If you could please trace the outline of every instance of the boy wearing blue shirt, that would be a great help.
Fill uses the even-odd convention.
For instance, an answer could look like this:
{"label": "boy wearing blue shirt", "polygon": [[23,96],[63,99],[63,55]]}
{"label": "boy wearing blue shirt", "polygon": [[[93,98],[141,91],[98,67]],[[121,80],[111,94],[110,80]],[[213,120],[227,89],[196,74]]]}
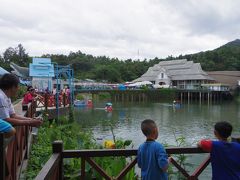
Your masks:
{"label": "boy wearing blue shirt", "polygon": [[141,169],[141,174],[142,180],[168,180],[167,173],[166,173],[170,159],[168,161],[168,157],[164,148],[161,144],[155,141],[157,139],[158,135],[158,130],[157,126],[153,120],[147,119],[141,123],[141,129],[143,133],[146,137],[146,142],[140,145],[137,155],[137,161],[138,165]]}
{"label": "boy wearing blue shirt", "polygon": [[1,119],[0,120],[0,133],[4,133],[5,135],[5,137],[9,137],[14,135],[16,131],[15,128],[13,128],[11,124]]}
{"label": "boy wearing blue shirt", "polygon": [[233,129],[231,124],[223,121],[224,122],[219,122],[215,124],[214,129],[214,133],[218,141],[205,140],[201,140],[198,144],[199,147],[208,152],[210,152],[210,157],[212,168],[212,179],[215,180],[240,180],[240,144],[236,142],[228,142],[228,137],[230,137]]}

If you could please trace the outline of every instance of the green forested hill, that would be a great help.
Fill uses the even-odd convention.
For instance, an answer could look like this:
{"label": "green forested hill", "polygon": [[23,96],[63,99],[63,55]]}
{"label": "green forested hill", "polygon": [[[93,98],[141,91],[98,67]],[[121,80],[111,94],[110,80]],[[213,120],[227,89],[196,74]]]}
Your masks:
{"label": "green forested hill", "polygon": [[[147,71],[148,68],[159,62],[163,60],[178,59],[186,58],[186,59],[201,63],[203,69],[207,71],[228,70],[240,70],[240,40],[237,39],[211,51],[200,52],[195,54],[182,55],[175,57],[170,56],[165,59],[154,58],[154,59],[139,61],[141,60],[135,60],[129,59],[125,60],[121,60],[117,58],[111,58],[104,56],[95,57],[95,56],[85,54],[80,51],[76,52],[71,52],[67,55],[57,54],[47,54],[41,57],[50,57],[53,61],[63,65],[71,64],[74,69],[74,73],[76,78],[83,79],[87,78],[99,80],[106,80],[109,82],[117,82],[130,81],[140,76]],[[9,47],[0,57],[1,65],[8,70],[10,70],[9,63],[14,62],[22,66],[27,66],[31,59],[26,52],[26,51],[20,43],[16,48]]]}
{"label": "green forested hill", "polygon": [[211,51],[199,52],[199,53],[182,56],[177,57],[180,58],[187,58],[188,60],[192,60],[195,62],[200,62],[201,64],[203,69],[207,71],[228,70],[240,70],[240,39],[235,39],[237,40],[228,43],[218,48]]}

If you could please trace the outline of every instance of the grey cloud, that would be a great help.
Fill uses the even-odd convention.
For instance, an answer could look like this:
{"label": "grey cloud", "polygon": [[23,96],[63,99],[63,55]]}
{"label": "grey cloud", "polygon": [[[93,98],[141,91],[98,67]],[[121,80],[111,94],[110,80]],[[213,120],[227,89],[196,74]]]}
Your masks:
{"label": "grey cloud", "polygon": [[199,1],[189,0],[184,2],[179,0],[174,1],[170,0],[171,1],[164,1],[165,5],[172,11],[180,16],[186,26],[188,26],[189,34],[192,35],[197,34],[195,35],[213,34],[230,38],[236,38],[236,36],[239,36],[240,20],[240,13],[239,9],[240,5],[240,1],[228,0],[215,0],[211,1],[205,0]]}
{"label": "grey cloud", "polygon": [[210,49],[214,48],[238,37],[239,21],[240,13],[237,8],[239,7],[240,3],[230,0],[210,1],[204,0],[200,1],[190,0],[183,1],[177,0],[114,0],[94,0],[90,1],[86,0],[71,0],[67,1],[61,0],[54,0],[50,1],[44,0],[36,2],[31,0],[18,1],[14,0],[8,1],[4,0],[0,7],[0,52],[2,52],[9,46],[15,46],[21,42],[31,55],[39,55],[47,53],[66,53],[79,50],[89,54],[123,58],[138,58],[138,49],[142,58],[166,57],[168,55],[176,55]]}

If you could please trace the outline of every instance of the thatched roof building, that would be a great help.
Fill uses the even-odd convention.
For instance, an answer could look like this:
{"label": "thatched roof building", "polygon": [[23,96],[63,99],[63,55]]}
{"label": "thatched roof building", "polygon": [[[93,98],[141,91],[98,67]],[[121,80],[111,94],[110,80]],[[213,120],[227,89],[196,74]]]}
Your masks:
{"label": "thatched roof building", "polygon": [[145,73],[140,77],[134,80],[134,82],[143,81],[151,81],[153,84],[158,85],[164,85],[175,86],[179,88],[190,89],[196,88],[198,86],[202,84],[200,83],[205,83],[214,81],[214,79],[207,74],[207,73],[202,70],[200,63],[195,63],[192,61],[187,61],[186,59],[183,59],[179,60],[162,61],[159,63],[154,65],[154,66],[149,68],[147,72]]}

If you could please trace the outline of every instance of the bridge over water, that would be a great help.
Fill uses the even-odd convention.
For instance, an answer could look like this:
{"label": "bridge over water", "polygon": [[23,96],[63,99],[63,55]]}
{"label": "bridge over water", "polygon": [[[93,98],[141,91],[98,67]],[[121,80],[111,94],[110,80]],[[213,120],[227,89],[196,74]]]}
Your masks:
{"label": "bridge over water", "polygon": [[93,99],[98,99],[100,93],[109,93],[111,97],[111,101],[114,102],[118,101],[127,102],[133,102],[158,101],[164,99],[178,99],[182,101],[188,100],[187,101],[195,100],[200,102],[203,101],[208,101],[208,102],[221,100],[224,99],[231,98],[231,95],[229,91],[213,91],[205,89],[197,89],[193,90],[189,89],[148,89],[130,89],[126,90],[106,89],[83,89],[79,90],[76,90],[75,93],[84,93],[91,94]]}

